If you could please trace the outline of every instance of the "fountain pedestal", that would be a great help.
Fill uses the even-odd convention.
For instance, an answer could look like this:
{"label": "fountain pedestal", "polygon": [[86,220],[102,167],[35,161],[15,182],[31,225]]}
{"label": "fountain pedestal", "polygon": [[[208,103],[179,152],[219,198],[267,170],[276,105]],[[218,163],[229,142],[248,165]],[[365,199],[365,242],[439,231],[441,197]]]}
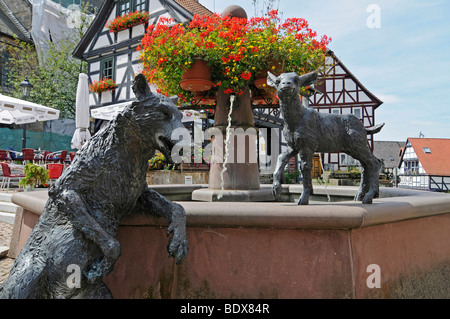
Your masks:
{"label": "fountain pedestal", "polygon": [[[214,126],[217,130],[218,135],[214,136],[213,142],[208,189],[201,189],[193,192],[192,199],[202,201],[269,201],[273,200],[271,189],[260,189],[259,170],[257,156],[257,149],[256,145],[258,132],[254,125],[253,113],[251,105],[251,99],[249,90],[244,90],[243,94],[235,97],[234,101],[231,103],[230,96],[219,89],[217,96],[217,100],[214,123]],[[227,128],[231,130],[227,141]],[[225,163],[226,170],[222,172]],[[231,104],[232,104],[232,111],[230,115]],[[228,153],[225,146],[228,145]]]}

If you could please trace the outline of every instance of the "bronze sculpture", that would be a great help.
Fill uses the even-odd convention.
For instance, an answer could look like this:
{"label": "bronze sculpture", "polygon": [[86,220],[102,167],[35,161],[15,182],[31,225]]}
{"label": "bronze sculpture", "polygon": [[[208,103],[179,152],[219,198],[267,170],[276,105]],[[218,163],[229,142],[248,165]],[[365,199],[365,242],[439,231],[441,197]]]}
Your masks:
{"label": "bronze sculpture", "polygon": [[309,86],[316,82],[319,73],[315,71],[299,77],[295,72],[284,73],[277,77],[268,71],[267,85],[276,88],[280,103],[280,108],[284,121],[284,128],[283,133],[287,143],[287,150],[279,156],[273,176],[273,191],[275,198],[281,194],[281,179],[284,169],[290,158],[299,154],[301,159],[301,170],[303,178],[303,192],[298,201],[299,206],[309,204],[309,197],[313,192],[311,176],[312,170],[312,160],[315,152],[343,152],[358,160],[363,168],[360,187],[355,198],[365,204],[370,204],[374,198],[379,196],[379,182],[378,172],[382,162],[374,156],[367,145],[367,135],[379,132],[385,123],[366,129],[360,120],[352,114],[340,115],[321,113],[311,108],[307,108],[302,105],[299,93],[301,87]]}
{"label": "bronze sculpture", "polygon": [[[188,253],[188,243],[185,226],[186,216],[183,208],[148,188],[146,177],[148,162],[158,148],[169,160],[173,144],[170,138],[172,131],[183,126],[181,121],[182,115],[170,99],[162,95],[152,93],[144,76],[140,73],[135,79],[133,87],[137,100],[129,105],[113,120],[93,137],[77,154],[72,164],[65,170],[60,178],[49,190],[49,197],[44,210],[24,247],[17,258],[7,279],[0,288],[0,298],[112,298],[111,293],[102,280],[110,272],[121,253],[121,246],[115,237],[121,221],[132,212],[143,212],[166,218],[170,224],[168,228],[168,236],[172,235],[168,244],[168,253],[180,264]],[[82,271],[79,287],[67,286],[68,268],[74,265]]]}

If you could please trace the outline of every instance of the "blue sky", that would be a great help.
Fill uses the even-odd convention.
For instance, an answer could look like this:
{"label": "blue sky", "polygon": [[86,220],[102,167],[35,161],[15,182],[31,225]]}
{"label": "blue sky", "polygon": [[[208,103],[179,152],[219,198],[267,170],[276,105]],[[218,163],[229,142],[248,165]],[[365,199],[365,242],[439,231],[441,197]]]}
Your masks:
{"label": "blue sky", "polygon": [[[421,131],[426,138],[450,138],[450,23],[447,18],[450,11],[450,0],[397,0],[393,1],[383,0],[319,0],[311,1],[289,0],[279,0],[279,10],[283,19],[291,17],[301,17],[306,19],[319,36],[324,34],[331,36],[333,40],[329,47],[366,88],[384,102],[375,112],[376,123],[386,122],[385,126],[381,132],[375,135],[375,141],[405,141],[409,137],[418,137]],[[234,4],[242,6],[249,16],[255,16],[255,7],[252,0],[235,0],[229,1],[199,0],[209,9],[221,13],[227,6]],[[259,0],[260,5],[256,7],[256,15],[261,16],[263,1]],[[379,22],[379,27],[369,27],[367,20]],[[374,5],[379,11],[379,20],[371,20],[378,13],[369,6]]]}

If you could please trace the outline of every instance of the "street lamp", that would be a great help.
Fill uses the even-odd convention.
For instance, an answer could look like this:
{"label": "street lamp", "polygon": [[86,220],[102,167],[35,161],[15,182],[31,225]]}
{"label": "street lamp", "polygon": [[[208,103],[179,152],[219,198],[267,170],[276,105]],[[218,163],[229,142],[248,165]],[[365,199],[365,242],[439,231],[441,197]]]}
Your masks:
{"label": "street lamp", "polygon": [[[31,90],[33,87],[33,86],[29,81],[27,77],[26,76],[25,80],[20,83],[21,90],[23,99],[26,100],[29,98]],[[22,148],[26,148],[26,124],[23,124],[23,131],[22,144]]]}

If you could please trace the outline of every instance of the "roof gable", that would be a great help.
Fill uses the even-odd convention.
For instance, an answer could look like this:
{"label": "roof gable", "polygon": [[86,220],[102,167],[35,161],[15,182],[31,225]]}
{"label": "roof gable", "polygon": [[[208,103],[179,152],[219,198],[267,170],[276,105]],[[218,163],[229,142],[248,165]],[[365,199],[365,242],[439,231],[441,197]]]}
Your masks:
{"label": "roof gable", "polygon": [[[165,8],[170,15],[176,22],[180,22],[183,20],[190,20],[195,13],[201,14],[205,14],[210,11],[194,0],[152,0],[150,3],[150,23],[156,23],[158,17],[159,17],[158,13],[151,12],[153,7],[157,1]],[[113,0],[105,0],[99,10],[94,20],[72,54],[75,58],[82,59],[84,54],[89,47],[91,43],[95,38],[104,28],[106,23],[116,7],[117,1]]]}
{"label": "roof gable", "polygon": [[31,27],[31,6],[28,2],[24,1],[17,1],[13,3],[9,3],[12,1],[0,1],[0,32],[7,35],[12,38],[15,34],[20,40],[32,43],[31,36],[29,30]]}
{"label": "roof gable", "polygon": [[323,94],[315,94],[311,102],[311,106],[319,106],[323,105],[327,106],[348,105],[357,105],[364,104],[373,106],[375,109],[383,103],[373,94],[357,79],[331,50],[329,50],[326,55],[325,66],[325,73],[319,74],[319,78],[316,83],[315,88]]}
{"label": "roof gable", "polygon": [[415,152],[427,175],[440,176],[450,176],[450,139],[432,138],[409,138],[407,142],[409,141]]}

